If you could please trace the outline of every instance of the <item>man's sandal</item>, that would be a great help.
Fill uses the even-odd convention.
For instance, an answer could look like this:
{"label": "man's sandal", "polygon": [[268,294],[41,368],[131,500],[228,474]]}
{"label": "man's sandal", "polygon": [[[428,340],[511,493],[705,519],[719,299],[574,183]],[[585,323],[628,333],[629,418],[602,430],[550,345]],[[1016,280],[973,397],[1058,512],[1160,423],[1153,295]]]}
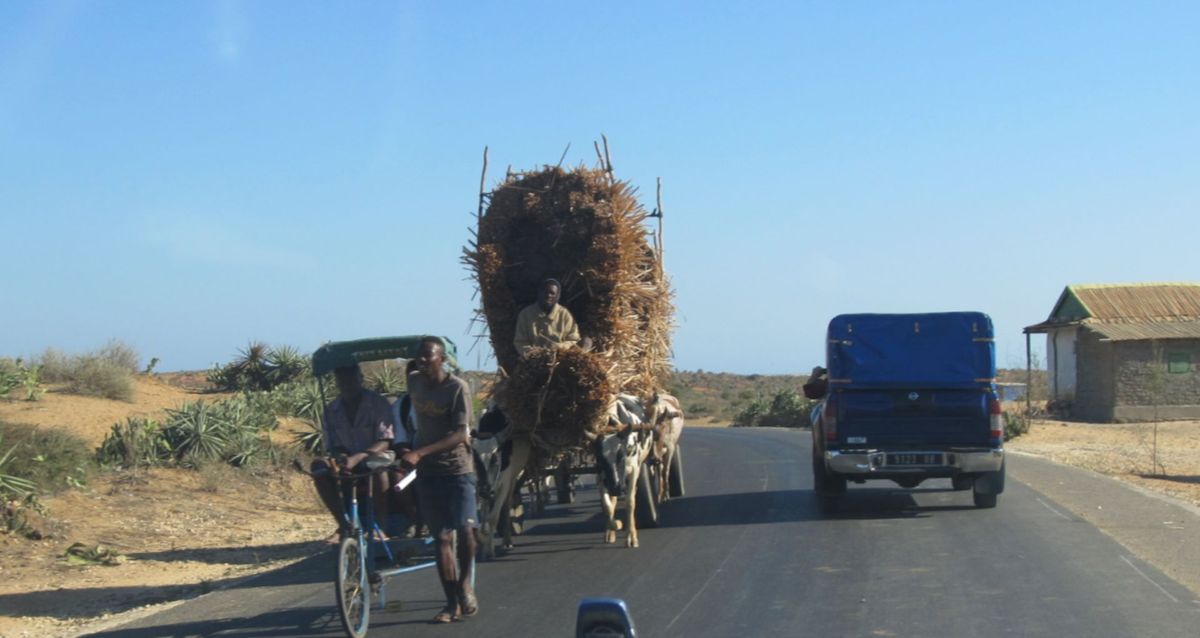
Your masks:
{"label": "man's sandal", "polygon": [[447,605],[444,609],[434,616],[431,622],[435,624],[441,624],[450,623],[458,618],[457,609]]}
{"label": "man's sandal", "polygon": [[461,615],[465,617],[470,617],[476,615],[478,612],[478,604],[476,596],[473,591],[465,591],[460,596],[460,605],[462,613]]}

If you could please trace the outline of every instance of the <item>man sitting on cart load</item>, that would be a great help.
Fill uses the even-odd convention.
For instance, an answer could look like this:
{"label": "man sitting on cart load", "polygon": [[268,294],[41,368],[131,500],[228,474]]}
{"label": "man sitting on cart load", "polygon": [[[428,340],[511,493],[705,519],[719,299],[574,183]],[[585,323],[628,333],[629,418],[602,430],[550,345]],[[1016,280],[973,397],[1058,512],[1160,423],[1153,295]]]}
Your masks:
{"label": "man sitting on cart load", "polygon": [[519,354],[525,354],[531,347],[559,347],[564,348],[577,345],[586,350],[591,349],[591,338],[581,338],[575,319],[568,309],[558,303],[561,292],[561,284],[555,279],[550,278],[543,281],[539,288],[537,301],[523,308],[518,315],[514,337],[514,344]]}
{"label": "man sitting on cart load", "polygon": [[[324,413],[324,440],[329,454],[336,459],[339,469],[351,470],[373,454],[382,454],[388,450],[394,437],[394,426],[391,407],[386,398],[364,387],[360,368],[356,365],[335,368],[334,373],[340,396],[326,405]],[[344,525],[343,509],[337,483],[329,473],[334,462],[319,458],[312,465],[315,486],[322,500],[340,526]],[[386,520],[388,481],[386,472],[373,475],[374,508],[375,520],[381,523]],[[336,541],[336,533],[329,542]]]}
{"label": "man sitting on cart load", "polygon": [[[416,484],[422,519],[438,543],[437,563],[439,575],[447,601],[445,608],[434,617],[433,622],[446,623],[478,612],[478,604],[472,584],[473,557],[476,551],[474,528],[477,524],[477,507],[473,458],[470,450],[469,427],[472,417],[472,400],[467,383],[445,369],[445,345],[438,337],[424,337],[421,342],[417,357],[417,370],[407,377],[408,389],[416,416],[417,435],[414,449],[405,453],[402,458],[404,465],[417,467],[418,472]],[[454,555],[454,543],[456,536],[458,553]]]}

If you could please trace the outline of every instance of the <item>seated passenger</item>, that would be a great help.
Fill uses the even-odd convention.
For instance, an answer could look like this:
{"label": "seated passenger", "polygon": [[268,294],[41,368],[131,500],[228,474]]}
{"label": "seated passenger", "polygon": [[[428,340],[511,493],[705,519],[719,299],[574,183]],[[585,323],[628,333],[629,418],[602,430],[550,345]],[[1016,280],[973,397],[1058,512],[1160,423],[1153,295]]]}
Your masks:
{"label": "seated passenger", "polygon": [[[334,374],[340,395],[325,407],[323,421],[325,446],[330,457],[313,461],[314,483],[319,496],[340,527],[344,525],[343,508],[337,482],[332,475],[332,468],[351,470],[372,455],[387,452],[394,437],[394,427],[391,407],[386,398],[364,387],[361,370],[357,365],[336,368]],[[387,472],[373,475],[374,508],[377,521],[386,521],[388,485]],[[337,532],[326,542],[337,542]]]}

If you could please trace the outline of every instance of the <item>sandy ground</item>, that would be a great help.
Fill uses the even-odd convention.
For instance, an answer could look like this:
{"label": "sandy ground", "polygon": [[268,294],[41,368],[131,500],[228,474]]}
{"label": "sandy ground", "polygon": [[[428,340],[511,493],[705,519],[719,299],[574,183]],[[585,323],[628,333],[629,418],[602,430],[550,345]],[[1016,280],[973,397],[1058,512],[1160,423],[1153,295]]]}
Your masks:
{"label": "sandy ground", "polygon": [[[47,519],[40,523],[49,537],[36,542],[10,534],[0,534],[0,637],[72,636],[118,624],[156,604],[188,598],[325,550],[320,540],[331,532],[334,524],[319,504],[306,477],[288,469],[255,474],[218,465],[197,471],[167,469],[97,475],[87,487],[46,499]],[[1040,421],[1025,435],[1008,443],[1011,448],[1110,474],[1200,505],[1200,422],[1164,423],[1158,429],[1159,459],[1166,477],[1152,477],[1153,425],[1101,425]],[[132,404],[51,392],[37,403],[0,401],[0,419],[49,427],[64,427],[97,446],[114,423],[131,416],[155,416],[188,400],[222,398],[151,378],[138,378],[136,399]],[[120,564],[75,566],[62,559],[67,548],[78,542],[91,547],[102,545],[122,553]],[[688,427],[726,427],[728,423],[699,418]]]}
{"label": "sandy ground", "polygon": [[1010,449],[1044,456],[1059,462],[1096,471],[1156,491],[1161,492],[1200,506],[1200,421],[1184,421],[1164,422],[1157,425],[1157,465],[1155,461],[1155,424],[1096,424],[1043,420],[1034,422],[1029,432],[1006,443]]}
{"label": "sandy ground", "polygon": [[56,427],[68,430],[84,439],[91,445],[98,446],[111,429],[112,425],[132,417],[162,418],[165,410],[179,407],[186,402],[200,400],[215,402],[231,396],[226,393],[203,393],[174,386],[154,377],[139,376],[135,378],[134,398],[132,402],[115,401],[102,398],[79,396],[64,393],[53,387],[38,401],[0,401],[0,420],[11,423],[20,423],[43,427]]}
{"label": "sandy ground", "polygon": [[[98,630],[116,621],[115,614],[147,605],[190,597],[325,549],[319,541],[331,532],[335,524],[318,502],[307,477],[288,469],[254,474],[216,464],[198,471],[165,469],[147,471],[97,474],[84,489],[71,490],[44,500],[47,517],[34,523],[48,535],[40,542],[0,532],[0,637],[67,636]],[[135,402],[121,402],[49,392],[38,402],[0,401],[0,420],[69,430],[98,446],[113,424],[132,416],[161,417],[164,410],[196,399],[219,400],[226,395],[198,393],[145,377],[136,379]],[[63,554],[73,543],[110,548],[122,554],[117,565],[67,565]]]}

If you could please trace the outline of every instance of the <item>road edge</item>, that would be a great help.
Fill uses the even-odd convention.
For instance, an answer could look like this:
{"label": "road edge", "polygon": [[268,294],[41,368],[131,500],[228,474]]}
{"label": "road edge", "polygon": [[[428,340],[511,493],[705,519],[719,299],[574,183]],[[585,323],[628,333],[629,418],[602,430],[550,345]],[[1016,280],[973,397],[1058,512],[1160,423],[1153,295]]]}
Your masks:
{"label": "road edge", "polygon": [[1078,518],[1094,526],[1139,559],[1153,566],[1200,598],[1200,547],[1190,541],[1200,529],[1200,508],[1172,496],[1155,492],[1108,475],[1062,463],[1041,455],[1008,449],[1011,456],[1008,466],[1009,476],[1027,486]]}

